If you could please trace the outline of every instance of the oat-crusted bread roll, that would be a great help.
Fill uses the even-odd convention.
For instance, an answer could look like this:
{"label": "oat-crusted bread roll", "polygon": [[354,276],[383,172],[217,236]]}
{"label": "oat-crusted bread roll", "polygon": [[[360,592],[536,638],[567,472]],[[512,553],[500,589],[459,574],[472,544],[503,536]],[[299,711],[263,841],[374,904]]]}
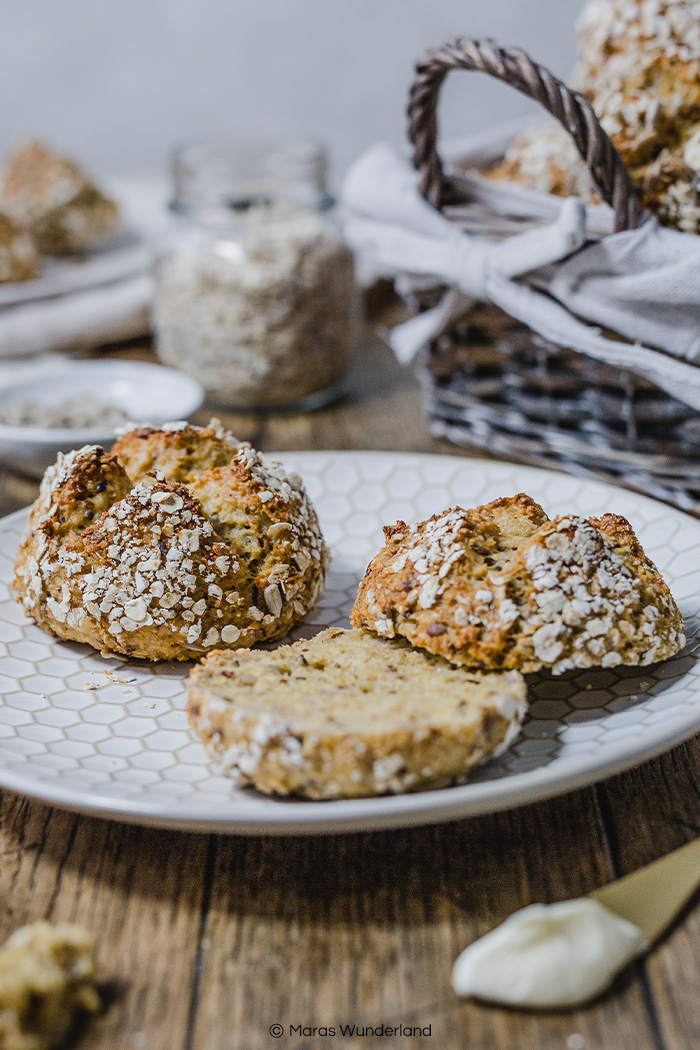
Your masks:
{"label": "oat-crusted bread roll", "polygon": [[351,616],[352,624],[388,638],[402,636],[414,645],[443,656],[456,664],[486,670],[514,668],[527,673],[547,666],[557,674],[574,668],[647,664],[673,656],[685,643],[682,618],[666,583],[645,554],[627,520],[614,514],[588,519],[572,515],[549,520],[543,509],[525,493],[469,510],[454,508],[411,527],[402,522],[385,529],[386,544],[366,569]]}
{"label": "oat-crusted bread roll", "polygon": [[2,207],[14,221],[31,233],[42,254],[57,255],[85,251],[95,246],[114,231],[119,221],[119,210],[117,204],[106,197],[75,162],[54,152],[40,142],[29,142],[14,151],[4,167],[0,192]]}
{"label": "oat-crusted bread roll", "polygon": [[[608,133],[639,190],[642,204],[656,214],[660,222],[688,233],[700,233],[700,21],[696,0],[586,0],[577,22],[579,60],[571,85],[589,97],[604,130]],[[592,179],[567,133],[556,123],[529,129],[517,137],[506,152],[505,160],[490,173],[495,177],[518,182],[541,191],[598,200]]]}
{"label": "oat-crusted bread roll", "polygon": [[222,767],[244,785],[252,785],[264,793],[324,799],[398,793],[445,785],[464,777],[472,767],[506,748],[517,734],[526,709],[526,684],[517,672],[484,675],[470,672],[411,648],[404,641],[385,642],[363,632],[329,628],[309,641],[305,640],[271,651],[214,652],[192,670],[189,683],[188,711],[191,723]]}
{"label": "oat-crusted bread roll", "polygon": [[243,647],[284,635],[315,603],[323,587],[328,557],[316,515],[299,478],[215,425],[205,428],[172,423],[159,429],[137,428],[116,441],[111,454],[93,445],[61,457],[47,472],[16,562],[15,588],[26,611],[42,627],[61,638],[87,643],[103,651],[150,659],[188,660],[219,646]]}

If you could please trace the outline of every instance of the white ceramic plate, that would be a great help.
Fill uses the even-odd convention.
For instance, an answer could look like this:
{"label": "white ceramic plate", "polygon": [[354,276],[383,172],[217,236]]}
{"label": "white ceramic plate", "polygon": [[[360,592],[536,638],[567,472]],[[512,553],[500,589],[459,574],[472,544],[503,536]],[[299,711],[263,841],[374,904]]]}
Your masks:
{"label": "white ceramic plate", "polygon": [[0,284],[0,307],[15,305],[86,290],[142,273],[147,271],[152,262],[152,251],[141,232],[129,227],[123,227],[105,242],[83,256],[71,256],[63,258],[42,258],[42,273],[33,280]]}
{"label": "white ceramic plate", "polygon": [[184,709],[187,665],[165,664],[149,666],[103,659],[87,647],[56,641],[25,619],[10,590],[14,554],[26,519],[25,510],[0,521],[0,785],[72,809],[128,821],[188,829],[259,834],[335,832],[430,823],[516,806],[589,784],[660,753],[700,729],[700,667],[696,657],[700,627],[700,522],[657,502],[611,486],[526,467],[460,458],[384,453],[283,453],[284,464],[303,475],[335,557],[322,604],[295,634],[309,636],[328,625],[347,625],[347,614],[366,563],[382,543],[382,524],[422,519],[451,505],[471,506],[523,490],[542,503],[549,514],[618,512],[628,517],[670,585],[686,619],[689,643],[682,655],[652,668],[627,668],[574,673],[557,678],[547,674],[531,675],[531,711],[521,736],[507,754],[480,768],[467,785],[401,796],[326,802],[283,801],[236,789],[209,764],[201,744],[188,729]]}

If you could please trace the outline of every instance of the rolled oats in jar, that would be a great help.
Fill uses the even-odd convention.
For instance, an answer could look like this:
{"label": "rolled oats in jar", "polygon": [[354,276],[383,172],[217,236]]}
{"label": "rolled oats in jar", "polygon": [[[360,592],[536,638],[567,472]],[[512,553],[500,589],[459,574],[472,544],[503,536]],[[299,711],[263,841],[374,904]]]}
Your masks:
{"label": "rolled oats in jar", "polygon": [[196,376],[204,385],[210,400],[230,407],[261,409],[316,407],[338,396],[357,329],[357,299],[352,256],[334,222],[325,185],[325,157],[316,147],[300,146],[264,152],[189,146],[175,157],[175,210],[181,219],[158,261],[155,319],[157,353],[164,362]]}

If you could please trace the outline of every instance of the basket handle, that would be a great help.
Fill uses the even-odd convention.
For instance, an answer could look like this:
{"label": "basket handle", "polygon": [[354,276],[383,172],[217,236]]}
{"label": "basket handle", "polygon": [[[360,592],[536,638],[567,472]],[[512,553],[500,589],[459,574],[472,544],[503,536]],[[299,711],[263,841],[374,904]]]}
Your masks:
{"label": "basket handle", "polygon": [[474,40],[468,37],[460,37],[429,53],[426,59],[416,64],[416,77],[411,88],[408,111],[409,135],[413,148],[413,162],[420,175],[419,188],[422,195],[438,209],[450,200],[450,186],[437,151],[437,105],[440,89],[449,70],[458,68],[481,71],[504,81],[538,102],[552,114],[570,134],[602,197],[614,210],[616,231],[636,228],[640,220],[640,210],[634,186],[619,154],[598,121],[590,101],[584,96],[570,89],[543,67],[533,62],[523,50],[515,48],[500,48],[491,40]]}

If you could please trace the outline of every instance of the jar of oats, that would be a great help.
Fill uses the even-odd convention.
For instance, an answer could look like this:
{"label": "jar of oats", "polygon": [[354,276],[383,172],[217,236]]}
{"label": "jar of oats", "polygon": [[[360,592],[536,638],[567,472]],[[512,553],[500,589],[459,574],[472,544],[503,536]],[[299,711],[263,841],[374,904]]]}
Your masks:
{"label": "jar of oats", "polygon": [[358,302],[351,255],[336,225],[326,187],[324,153],[315,147],[302,145],[273,149],[232,149],[196,146],[183,149],[174,157],[174,209],[179,221],[157,262],[157,289],[154,314],[157,352],[163,362],[195,375],[204,384],[210,401],[229,407],[245,409],[312,409],[338,397],[357,329]]}

